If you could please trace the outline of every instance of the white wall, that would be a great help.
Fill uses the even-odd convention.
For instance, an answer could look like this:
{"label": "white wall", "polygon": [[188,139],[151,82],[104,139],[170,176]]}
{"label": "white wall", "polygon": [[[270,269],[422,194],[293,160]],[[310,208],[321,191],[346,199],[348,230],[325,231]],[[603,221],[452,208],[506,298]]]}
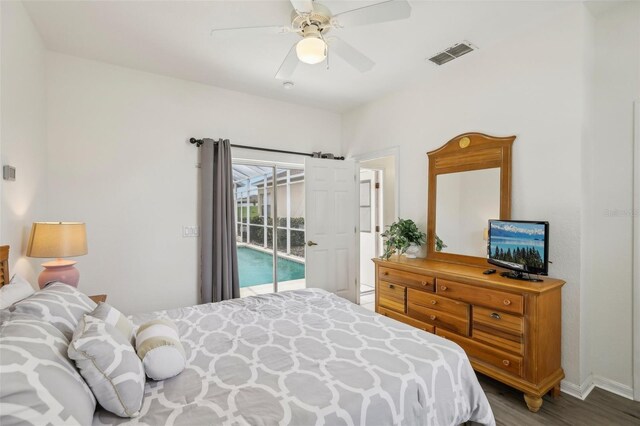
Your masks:
{"label": "white wall", "polygon": [[37,274],[40,268],[37,260],[24,257],[31,224],[33,221],[46,219],[45,212],[47,202],[46,179],[46,146],[45,93],[45,50],[39,35],[32,23],[21,2],[1,2],[1,55],[0,106],[2,126],[0,132],[1,164],[16,166],[16,181],[1,181],[1,205],[0,244],[7,244],[11,245],[10,258],[10,266],[13,272],[19,273],[32,283],[36,282]]}
{"label": "white wall", "polygon": [[[191,137],[225,137],[235,143],[301,151],[340,151],[340,115],[198,84],[53,53],[48,53],[47,107],[49,167],[50,217],[56,219],[86,221],[90,254],[78,259],[81,275],[80,288],[88,294],[107,293],[111,303],[127,313],[190,305],[198,303],[198,238],[182,238],[182,226],[198,224],[198,188],[197,149],[186,141]],[[309,133],[310,128],[324,131]]]}
{"label": "white wall", "polygon": [[537,30],[529,31],[501,44],[469,55],[442,67],[436,78],[353,110],[343,116],[343,144],[349,156],[400,145],[400,216],[413,219],[423,228],[426,222],[427,152],[440,146],[454,136],[464,132],[477,131],[500,136],[517,135],[514,145],[512,213],[513,218],[547,220],[551,222],[551,275],[568,281],[563,290],[563,364],[568,382],[580,383],[580,214],[582,119],[585,102],[583,98],[585,11],[582,5],[578,4]]}
{"label": "white wall", "polygon": [[618,391],[630,393],[632,385],[632,299],[633,189],[633,104],[640,96],[640,3],[629,2],[606,12],[595,19],[595,51],[594,120],[595,136],[591,141],[589,162],[586,166],[590,172],[591,190],[588,196],[588,231],[594,243],[584,262],[589,266],[590,283],[587,300],[589,315],[587,319],[591,335],[591,367],[596,383],[603,377],[618,384]]}

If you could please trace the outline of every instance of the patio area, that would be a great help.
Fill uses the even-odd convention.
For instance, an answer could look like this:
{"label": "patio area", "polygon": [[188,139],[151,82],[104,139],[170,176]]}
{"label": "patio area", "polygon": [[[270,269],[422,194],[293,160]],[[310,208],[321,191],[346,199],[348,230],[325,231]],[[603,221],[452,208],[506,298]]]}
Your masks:
{"label": "patio area", "polygon": [[[244,287],[240,288],[241,297],[252,296],[271,293],[273,292],[273,283],[267,283],[269,284],[256,285],[248,287]],[[306,287],[305,279],[294,280],[281,282],[278,283],[278,291],[280,292],[290,290],[295,290],[307,288]]]}

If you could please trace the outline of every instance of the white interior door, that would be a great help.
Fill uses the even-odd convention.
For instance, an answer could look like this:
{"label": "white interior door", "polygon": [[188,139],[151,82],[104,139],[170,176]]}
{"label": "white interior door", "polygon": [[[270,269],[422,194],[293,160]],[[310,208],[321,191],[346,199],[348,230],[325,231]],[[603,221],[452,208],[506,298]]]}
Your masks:
{"label": "white interior door", "polygon": [[305,162],[305,229],[307,242],[306,253],[306,286],[324,289],[356,303],[357,256],[356,235],[357,196],[356,187],[359,181],[356,174],[356,164],[352,161],[341,161],[324,159],[308,158]]}

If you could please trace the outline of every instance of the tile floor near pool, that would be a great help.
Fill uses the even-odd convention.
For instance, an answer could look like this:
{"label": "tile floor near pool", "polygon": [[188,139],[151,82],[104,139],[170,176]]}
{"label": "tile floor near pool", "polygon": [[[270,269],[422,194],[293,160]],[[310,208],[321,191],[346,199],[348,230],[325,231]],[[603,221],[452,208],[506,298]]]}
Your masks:
{"label": "tile floor near pool", "polygon": [[[274,292],[273,279],[273,256],[270,251],[257,247],[251,247],[245,244],[238,244],[238,264],[240,271],[240,291],[241,297],[260,295]],[[306,288],[305,273],[305,266],[303,261],[297,261],[289,257],[278,255],[278,291],[296,290]],[[375,296],[373,292],[361,295],[360,304],[367,309],[374,310],[374,302]]]}
{"label": "tile floor near pool", "polygon": [[[256,285],[248,287],[241,287],[240,290],[241,297],[272,293],[274,291],[272,282],[268,284]],[[278,283],[278,291],[294,290],[307,288],[306,287],[305,279],[300,279],[296,280],[293,280],[281,282]]]}

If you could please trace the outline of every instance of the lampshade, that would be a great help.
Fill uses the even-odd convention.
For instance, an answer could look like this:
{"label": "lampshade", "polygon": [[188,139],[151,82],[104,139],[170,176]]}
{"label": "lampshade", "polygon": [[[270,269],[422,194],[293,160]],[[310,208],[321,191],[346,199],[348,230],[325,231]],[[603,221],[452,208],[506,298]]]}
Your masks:
{"label": "lampshade", "polygon": [[73,222],[36,222],[32,225],[26,256],[37,258],[57,258],[81,256],[87,254],[86,228],[85,223]]}
{"label": "lampshade", "polygon": [[306,37],[298,42],[296,46],[296,52],[299,60],[308,64],[316,64],[322,62],[326,56],[326,43],[320,38],[309,36],[311,37]]}

